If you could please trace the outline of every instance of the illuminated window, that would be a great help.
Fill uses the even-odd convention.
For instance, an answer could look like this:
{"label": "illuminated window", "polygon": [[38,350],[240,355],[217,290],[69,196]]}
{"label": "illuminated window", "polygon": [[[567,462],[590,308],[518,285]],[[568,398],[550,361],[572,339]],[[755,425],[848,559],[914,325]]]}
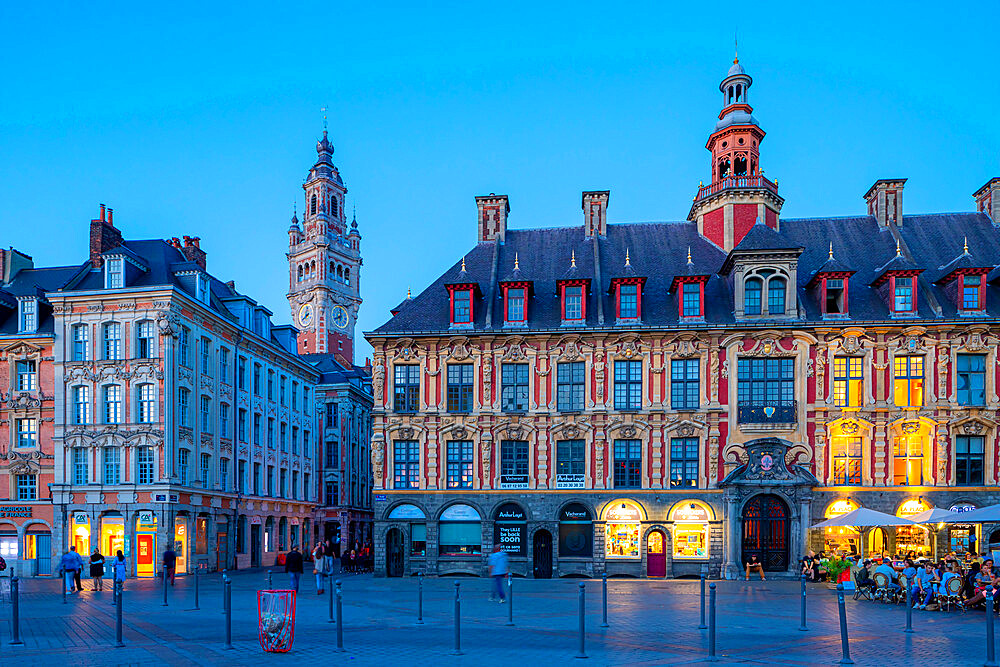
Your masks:
{"label": "illuminated window", "polygon": [[898,485],[923,485],[924,436],[915,433],[901,435],[895,438],[894,443],[893,472],[893,484]]}
{"label": "illuminated window", "polygon": [[831,453],[833,461],[833,471],[831,483],[835,485],[852,485],[861,484],[862,448],[863,441],[861,437],[855,436],[834,436],[832,440]]}
{"label": "illuminated window", "polygon": [[684,487],[696,487],[698,483],[699,453],[699,438],[671,438],[670,465],[670,484],[671,488]]}
{"label": "illuminated window", "polygon": [[919,355],[910,356],[895,356],[894,361],[894,402],[897,407],[919,406],[923,405],[923,395],[924,357]]}
{"label": "illuminated window", "polygon": [[448,441],[447,446],[447,488],[472,488],[474,460],[474,446],[472,441]]}
{"label": "illuminated window", "polygon": [[860,407],[863,403],[862,393],[863,389],[863,357],[851,357],[839,356],[834,358],[834,403],[836,407]]}
{"label": "illuminated window", "polygon": [[412,440],[396,440],[394,444],[394,489],[415,489],[419,487],[419,476],[420,454],[418,441]]}
{"label": "illuminated window", "polygon": [[17,389],[20,391],[35,391],[37,387],[37,379],[36,362],[33,360],[18,360],[15,365],[17,381]]}

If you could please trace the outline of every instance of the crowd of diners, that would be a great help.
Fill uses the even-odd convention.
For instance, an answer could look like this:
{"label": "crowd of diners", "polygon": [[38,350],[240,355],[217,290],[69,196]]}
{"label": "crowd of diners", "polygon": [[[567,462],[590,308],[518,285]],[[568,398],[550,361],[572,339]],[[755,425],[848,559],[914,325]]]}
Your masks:
{"label": "crowd of diners", "polygon": [[[855,598],[862,597],[889,602],[902,602],[906,600],[906,589],[909,588],[912,608],[932,611],[954,606],[960,609],[985,609],[988,598],[992,598],[994,611],[1000,607],[1000,573],[995,571],[993,558],[988,554],[951,553],[936,562],[925,553],[910,552],[893,556],[888,553],[864,558],[855,555],[841,556],[810,552],[801,559],[801,573],[808,581],[852,582],[857,592]],[[846,561],[848,567],[837,577],[832,576],[837,560]],[[953,578],[959,578],[962,585],[948,583]]]}

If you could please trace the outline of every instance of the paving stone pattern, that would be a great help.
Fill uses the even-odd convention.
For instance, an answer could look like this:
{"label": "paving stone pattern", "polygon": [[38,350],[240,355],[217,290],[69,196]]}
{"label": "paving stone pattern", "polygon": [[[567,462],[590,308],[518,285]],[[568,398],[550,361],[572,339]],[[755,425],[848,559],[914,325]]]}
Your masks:
{"label": "paving stone pattern", "polygon": [[[64,606],[55,580],[23,580],[21,591],[21,646],[11,646],[11,605],[0,604],[0,664],[151,665],[310,664],[334,660],[353,664],[524,665],[583,664],[575,657],[578,645],[578,583],[586,586],[586,663],[613,665],[695,665],[707,661],[708,631],[699,629],[698,581],[609,580],[609,628],[601,628],[601,580],[515,580],[514,627],[506,627],[508,607],[488,601],[488,580],[476,578],[427,578],[424,583],[424,625],[416,625],[416,579],[374,579],[369,575],[342,575],[345,654],[336,654],[336,626],[328,622],[328,598],[317,596],[313,577],[304,577],[298,604],[294,645],[290,654],[263,654],[258,644],[256,590],[266,586],[266,573],[260,570],[235,573],[233,580],[233,650],[224,650],[224,618],[220,575],[201,577],[200,611],[193,610],[193,578],[178,578],[165,608],[157,581],[129,581],[125,596],[124,648],[115,648],[114,609],[109,591],[71,596]],[[799,584],[795,582],[718,582],[718,654],[720,662],[777,665],[831,665],[841,659],[836,597],[825,584],[808,586],[808,632],[799,632]],[[913,612],[914,634],[904,634],[905,614],[903,607],[848,600],[847,605],[852,657],[858,665],[974,665],[985,661],[985,621],[983,612]],[[452,656],[455,583],[461,583],[463,656]],[[286,582],[285,575],[273,574],[276,589]]]}

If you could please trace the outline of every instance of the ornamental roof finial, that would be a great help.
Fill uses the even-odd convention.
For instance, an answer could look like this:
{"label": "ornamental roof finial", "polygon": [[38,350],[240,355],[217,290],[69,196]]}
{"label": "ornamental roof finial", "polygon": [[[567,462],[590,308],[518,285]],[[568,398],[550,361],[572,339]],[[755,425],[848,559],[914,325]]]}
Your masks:
{"label": "ornamental roof finial", "polygon": [[573,250],[571,256],[571,268],[575,268],[576,266],[575,254],[575,250]]}
{"label": "ornamental roof finial", "polygon": [[689,244],[687,251],[687,262],[688,266],[693,264],[691,252],[691,247]]}
{"label": "ornamental roof finial", "polygon": [[901,256],[901,251],[900,242],[898,238],[896,241],[896,250],[897,256]]}
{"label": "ornamental roof finial", "polygon": [[829,253],[828,258],[832,260],[834,257],[832,240],[829,245]]}
{"label": "ornamental roof finial", "polygon": [[461,272],[466,272],[466,268],[465,257],[464,255],[461,262]]}
{"label": "ornamental roof finial", "polygon": [[412,298],[412,296],[410,287],[408,287],[407,292],[407,300],[413,299]]}
{"label": "ornamental roof finial", "polygon": [[738,65],[738,35],[736,31],[734,31],[734,59],[733,63]]}
{"label": "ornamental roof finial", "polygon": [[967,238],[967,237],[968,236],[964,237],[964,243],[963,254],[969,254]]}
{"label": "ornamental roof finial", "polygon": [[519,253],[515,252],[514,270],[519,270],[519,263],[518,254]]}
{"label": "ornamental roof finial", "polygon": [[630,259],[629,250],[628,248],[626,249],[625,266],[630,266]]}

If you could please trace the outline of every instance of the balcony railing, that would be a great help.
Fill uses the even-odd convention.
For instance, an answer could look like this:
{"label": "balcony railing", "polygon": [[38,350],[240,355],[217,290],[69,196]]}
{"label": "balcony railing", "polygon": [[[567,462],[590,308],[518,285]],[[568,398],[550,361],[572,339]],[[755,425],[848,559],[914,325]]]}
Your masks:
{"label": "balcony railing", "polygon": [[776,194],[778,190],[777,184],[772,182],[762,175],[736,176],[731,175],[709,185],[700,186],[695,201],[708,197],[728,189],[751,188],[765,188]]}
{"label": "balcony railing", "polygon": [[740,402],[737,407],[738,413],[738,422],[742,424],[782,424],[795,423],[797,419],[797,401],[787,401]]}

